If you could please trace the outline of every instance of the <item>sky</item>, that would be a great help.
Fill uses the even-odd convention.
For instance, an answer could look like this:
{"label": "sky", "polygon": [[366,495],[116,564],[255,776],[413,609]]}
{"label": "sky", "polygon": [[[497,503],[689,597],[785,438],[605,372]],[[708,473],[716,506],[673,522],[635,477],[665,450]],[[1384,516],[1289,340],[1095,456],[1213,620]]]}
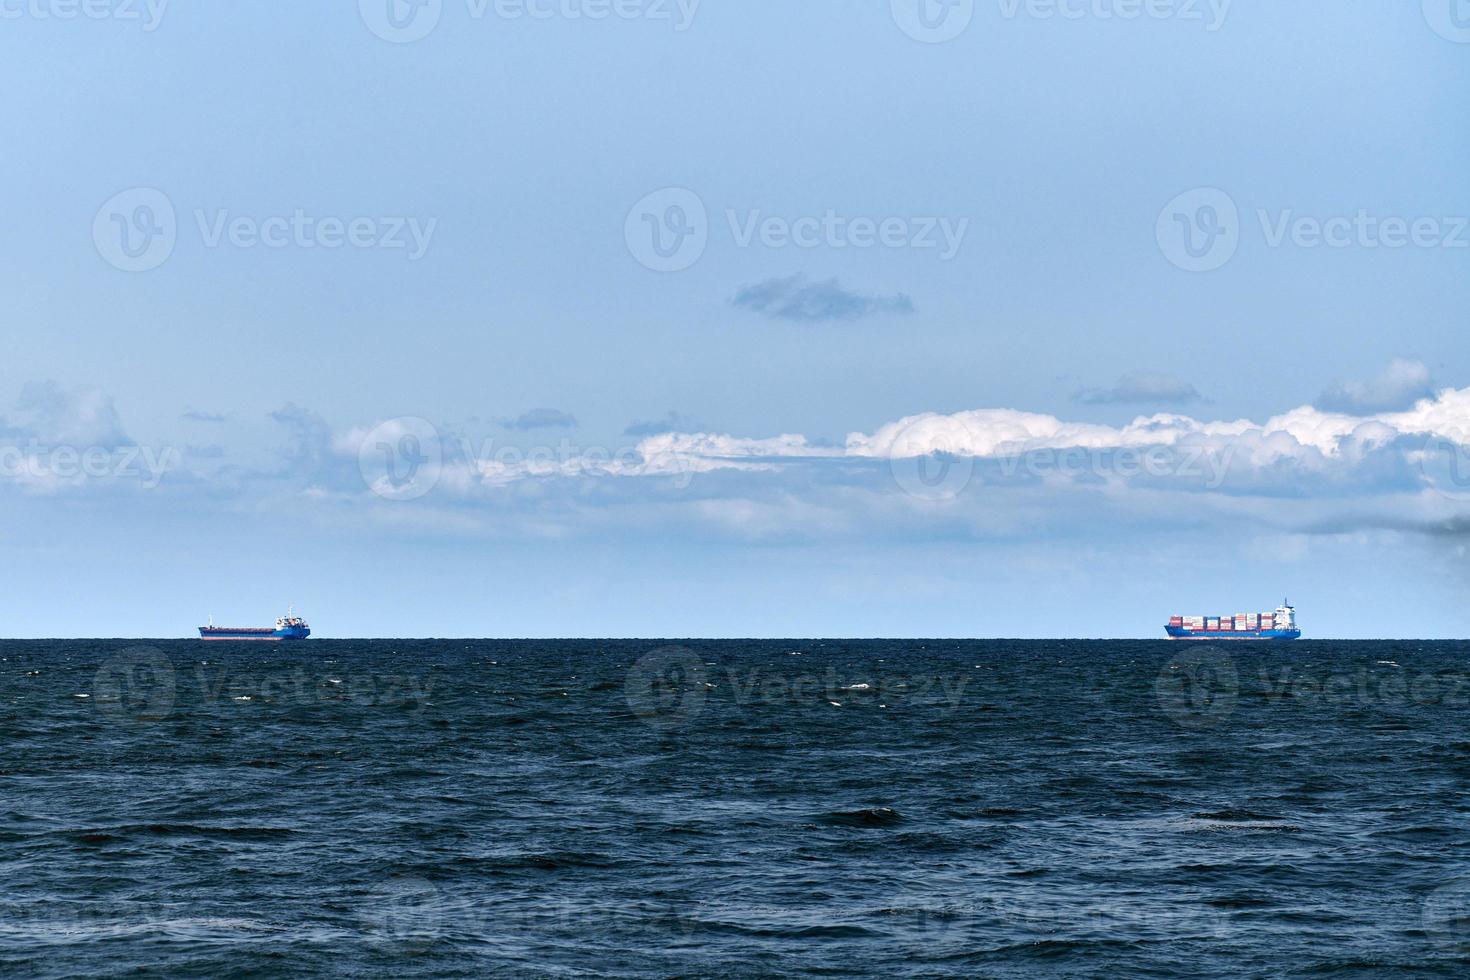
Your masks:
{"label": "sky", "polygon": [[1453,0],[1268,4],[1220,0],[741,0],[380,0],[212,5],[160,0],[0,0],[0,106],[5,355],[0,361],[0,635],[184,637],[205,620],[259,625],[294,605],[320,636],[1159,636],[1169,614],[1267,610],[1289,595],[1309,636],[1470,636],[1470,181],[1470,12]]}

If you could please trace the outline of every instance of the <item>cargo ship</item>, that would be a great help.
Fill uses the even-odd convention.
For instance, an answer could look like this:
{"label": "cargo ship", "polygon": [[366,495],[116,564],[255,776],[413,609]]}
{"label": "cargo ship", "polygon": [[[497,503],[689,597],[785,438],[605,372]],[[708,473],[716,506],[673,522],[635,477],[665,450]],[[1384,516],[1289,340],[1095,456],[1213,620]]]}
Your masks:
{"label": "cargo ship", "polygon": [[1283,604],[1273,612],[1247,613],[1219,616],[1172,616],[1165,628],[1170,639],[1193,640],[1295,640],[1302,635],[1297,625],[1294,608],[1284,599]]}
{"label": "cargo ship", "polygon": [[303,618],[294,615],[293,607],[287,614],[278,618],[274,627],[221,627],[213,625],[211,617],[208,625],[199,627],[200,638],[204,640],[247,641],[280,641],[305,639],[311,635],[311,630]]}

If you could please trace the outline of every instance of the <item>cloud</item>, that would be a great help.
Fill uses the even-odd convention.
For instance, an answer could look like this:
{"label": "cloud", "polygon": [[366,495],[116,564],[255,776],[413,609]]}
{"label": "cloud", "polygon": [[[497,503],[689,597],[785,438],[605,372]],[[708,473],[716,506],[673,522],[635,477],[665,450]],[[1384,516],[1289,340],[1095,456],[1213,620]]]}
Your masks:
{"label": "cloud", "polygon": [[0,490],[17,489],[25,494],[48,496],[61,493],[94,491],[105,495],[139,489],[152,490],[174,469],[182,453],[169,445],[138,445],[123,427],[111,396],[98,387],[65,388],[52,381],[24,384],[12,413],[0,419]]}
{"label": "cloud", "polygon": [[579,423],[575,417],[567,413],[552,408],[540,408],[530,410],[515,418],[497,418],[497,423],[507,429],[523,431],[552,428],[577,428]]}
{"label": "cloud", "polygon": [[1470,514],[1460,514],[1443,517],[1416,520],[1397,517],[1386,517],[1369,513],[1360,513],[1336,518],[1316,524],[1305,529],[1309,533],[1329,535],[1357,533],[1365,529],[1375,529],[1410,533],[1429,537],[1454,540],[1470,538]]}
{"label": "cloud", "polygon": [[1011,409],[982,409],[946,415],[927,413],[907,417],[877,428],[872,434],[854,433],[847,437],[849,454],[894,457],[921,455],[941,451],[973,456],[1004,455],[1031,449],[1128,448],[1177,445],[1188,440],[1207,440],[1217,444],[1254,445],[1266,456],[1299,455],[1308,450],[1327,456],[1340,456],[1354,439],[1383,444],[1400,435],[1437,436],[1460,440],[1470,428],[1470,390],[1444,390],[1439,397],[1408,412],[1361,416],[1324,412],[1310,406],[1298,407],[1259,423],[1247,419],[1202,421],[1182,414],[1162,413],[1138,417],[1122,427],[1067,421],[1054,416]]}
{"label": "cloud", "polygon": [[[1011,409],[983,409],[951,414],[925,413],[896,420],[870,432],[852,432],[841,447],[824,447],[795,434],[756,439],[707,433],[670,433],[644,439],[637,448],[645,461],[641,473],[738,471],[751,474],[807,469],[806,486],[834,486],[851,476],[852,484],[892,491],[895,476],[921,471],[912,461],[929,459],[936,474],[951,466],[969,474],[962,485],[978,488],[1025,487],[1112,494],[1117,500],[1152,501],[1154,493],[1188,493],[1198,509],[1202,493],[1222,507],[1229,500],[1300,500],[1322,509],[1328,501],[1377,498],[1391,515],[1401,504],[1395,497],[1426,496],[1446,507],[1470,498],[1470,390],[1447,390],[1407,412],[1354,416],[1301,406],[1259,423],[1248,419],[1211,421],[1166,413],[1138,417],[1124,426],[1099,425]],[[888,471],[889,487],[871,479]]]}
{"label": "cloud", "polygon": [[[268,416],[286,430],[288,442],[277,449],[279,465],[264,471],[250,471],[245,474],[261,485],[276,484],[282,489],[294,490],[318,488],[353,490],[363,485],[357,463],[357,453],[364,434],[351,429],[345,436],[335,433],[325,418],[311,410],[293,403],[288,403]],[[355,436],[357,441],[348,443]]]}
{"label": "cloud", "polygon": [[111,396],[95,386],[67,389],[52,381],[26,383],[22,388],[13,415],[0,421],[0,434],[19,440],[27,440],[50,446],[115,448],[133,444],[122,425]]}
{"label": "cloud", "polygon": [[641,421],[634,421],[625,429],[623,434],[629,436],[648,436],[670,432],[693,431],[702,427],[690,417],[671,410],[661,419]]}
{"label": "cloud", "polygon": [[[665,429],[614,445],[517,448],[445,423],[370,420],[340,428],[304,406],[289,404],[268,416],[285,432],[257,445],[279,444],[275,455],[252,452],[250,444],[189,446],[153,498],[277,514],[283,507],[349,528],[367,520],[398,528],[433,527],[501,536],[563,538],[581,534],[660,534],[791,542],[880,538],[902,541],[1086,539],[1127,529],[1215,534],[1232,543],[1293,533],[1308,535],[1400,534],[1461,544],[1470,515],[1470,389],[1446,389],[1404,411],[1350,414],[1301,405],[1264,420],[1199,418],[1163,411],[1111,426],[1008,408],[914,414],[848,435],[836,445],[795,433],[761,436]],[[120,436],[110,399],[98,392],[76,396],[40,388],[4,426],[0,452],[0,488],[83,491],[106,481],[55,477],[65,458],[17,459],[5,443],[25,426]],[[408,503],[376,496],[368,478],[382,465],[363,445],[368,435],[397,446],[399,429],[436,469],[432,490]]]}
{"label": "cloud", "polygon": [[[904,501],[908,489],[895,477],[915,460],[959,461],[979,488],[1044,488],[1064,494],[1101,493],[1156,506],[1155,494],[1189,494],[1194,508],[1203,494],[1216,499],[1300,500],[1306,503],[1426,493],[1452,509],[1460,498],[1470,499],[1470,389],[1446,390],[1406,412],[1357,416],[1300,406],[1265,420],[1203,420],[1172,412],[1140,416],[1118,427],[1005,408],[910,415],[865,432],[852,432],[837,446],[794,433],[757,437],[711,432],[664,431],[638,438],[634,445],[520,453],[512,447],[475,447],[444,430],[446,484],[466,503],[506,489],[542,496],[554,485],[589,488],[576,506],[607,499],[608,487],[645,478],[675,477],[682,491],[698,476],[706,487],[739,488],[738,496],[775,492],[829,506],[856,493]],[[295,409],[276,414],[296,434],[287,457],[340,478],[332,484],[352,493],[362,490],[356,472],[329,459],[352,460],[362,436],[328,439],[315,416]]]}
{"label": "cloud", "polygon": [[1086,404],[1100,405],[1117,404],[1184,404],[1200,400],[1202,396],[1194,385],[1167,373],[1144,371],[1137,371],[1124,374],[1113,387],[1104,389],[1094,388],[1081,390],[1074,396],[1076,400]]}
{"label": "cloud", "polygon": [[288,459],[296,461],[312,461],[322,459],[329,454],[332,441],[331,428],[322,416],[293,402],[268,414],[270,418],[287,429],[291,440],[282,452]]}
{"label": "cloud", "polygon": [[1349,413],[1370,413],[1407,409],[1420,400],[1433,397],[1434,391],[1429,369],[1421,361],[1407,359],[1394,359],[1379,377],[1366,381],[1340,381],[1331,386],[1318,397],[1314,406],[1325,411]]}
{"label": "cloud", "polygon": [[207,423],[218,423],[225,422],[225,414],[192,409],[184,410],[180,417],[182,420],[189,421]]}
{"label": "cloud", "polygon": [[910,297],[902,293],[890,295],[865,295],[844,288],[834,279],[809,284],[801,274],[783,278],[774,278],[740,288],[731,301],[734,306],[772,318],[805,322],[852,321],[879,314],[912,314],[915,309]]}

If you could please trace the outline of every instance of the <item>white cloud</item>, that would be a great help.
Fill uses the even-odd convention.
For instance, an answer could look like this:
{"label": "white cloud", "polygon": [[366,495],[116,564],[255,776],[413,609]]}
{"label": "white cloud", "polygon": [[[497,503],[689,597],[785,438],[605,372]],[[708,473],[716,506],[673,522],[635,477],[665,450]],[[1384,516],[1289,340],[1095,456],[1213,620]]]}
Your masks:
{"label": "white cloud", "polygon": [[712,434],[669,435],[643,441],[639,447],[734,464],[747,457],[827,457],[835,455],[892,459],[946,453],[960,456],[995,457],[1042,449],[1106,449],[1172,446],[1191,438],[1219,445],[1239,444],[1261,460],[1287,456],[1300,457],[1306,449],[1334,457],[1361,443],[1383,445],[1400,436],[1437,436],[1462,442],[1470,431],[1470,390],[1447,389],[1407,411],[1355,416],[1302,406],[1259,423],[1249,420],[1209,421],[1165,413],[1139,417],[1122,427],[1067,421],[1055,416],[1010,409],[981,409],[950,414],[924,413],[899,419],[868,433],[849,433],[844,450],[834,451],[814,447],[798,434],[759,440]]}
{"label": "white cloud", "polygon": [[[1470,446],[1470,390],[1447,389],[1407,411],[1354,415],[1301,406],[1265,420],[1204,420],[1170,412],[1141,416],[1122,426],[1069,421],[1056,416],[1010,409],[981,409],[950,414],[920,413],[880,426],[871,433],[853,432],[840,447],[817,444],[796,433],[757,438],[718,433],[659,433],[620,447],[474,448],[447,429],[441,493],[467,500],[528,481],[578,482],[597,478],[673,477],[682,489],[697,475],[724,473],[745,476],[737,497],[764,480],[769,487],[788,489],[778,473],[806,466],[827,467],[824,487],[867,486],[870,492],[894,493],[893,482],[870,479],[896,461],[939,455],[990,463],[1040,454],[1082,453],[1081,463],[1068,468],[1050,467],[1040,474],[1005,466],[982,473],[997,479],[1031,476],[1053,483],[1166,487],[1271,496],[1345,491],[1410,490],[1424,481],[1423,453],[1434,451],[1433,442]],[[306,412],[309,426],[295,413],[276,413],[296,434],[293,458],[348,480],[340,487],[350,490],[354,470],[321,459],[320,421]],[[1162,453],[1161,472],[1129,473],[1111,464],[1109,455],[1122,451]],[[358,427],[331,438],[328,455],[344,462],[354,457],[368,428]],[[819,492],[809,477],[799,481],[806,496]],[[1181,463],[1188,459],[1204,460],[1190,473]]]}
{"label": "white cloud", "polygon": [[[1301,406],[1265,420],[1203,420],[1168,412],[1141,417],[1121,427],[1070,421],[1051,415],[1008,409],[983,409],[950,414],[924,413],[899,419],[868,433],[852,432],[840,449],[815,446],[798,434],[756,439],[717,434],[671,434],[642,441],[637,448],[650,464],[644,472],[659,472],[656,460],[694,472],[776,470],[806,464],[881,462],[887,465],[928,457],[968,460],[974,474],[951,486],[1043,483],[1076,489],[1111,487],[1114,492],[1171,489],[1239,496],[1324,498],[1427,492],[1441,496],[1470,498],[1470,389],[1447,389],[1405,411],[1354,415]],[[873,484],[871,490],[892,492],[895,487]],[[944,499],[962,491],[937,494]],[[1437,453],[1439,462],[1425,465]]]}
{"label": "white cloud", "polygon": [[1380,376],[1369,381],[1354,381],[1338,382],[1322,393],[1314,404],[1325,410],[1349,413],[1367,413],[1407,408],[1422,399],[1433,397],[1433,388],[1430,373],[1426,365],[1418,360],[1394,359]]}
{"label": "white cloud", "polygon": [[[1470,388],[1443,390],[1405,410],[1357,414],[1301,406],[1264,420],[1215,420],[1158,412],[1116,427],[1007,408],[911,415],[829,445],[792,432],[760,438],[720,433],[667,432],[604,447],[571,444],[525,448],[490,437],[477,441],[460,428],[410,418],[337,430],[314,411],[290,405],[270,415],[279,452],[247,465],[230,445],[225,466],[215,453],[185,455],[163,484],[164,497],[194,497],[259,509],[293,499],[323,520],[344,518],[365,505],[396,526],[411,527],[392,512],[443,513],[443,527],[493,528],[496,534],[712,533],[720,536],[794,541],[828,537],[1029,537],[1069,529],[1080,536],[1113,526],[1185,526],[1208,521],[1248,533],[1338,533],[1350,528],[1450,534],[1470,512]],[[110,399],[100,392],[57,398],[55,389],[41,389],[26,401],[26,431],[125,440]],[[0,485],[90,486],[84,475],[60,483],[49,456],[41,468],[28,459]],[[424,493],[403,500],[403,479],[423,480]],[[0,446],[21,432],[12,421]]]}

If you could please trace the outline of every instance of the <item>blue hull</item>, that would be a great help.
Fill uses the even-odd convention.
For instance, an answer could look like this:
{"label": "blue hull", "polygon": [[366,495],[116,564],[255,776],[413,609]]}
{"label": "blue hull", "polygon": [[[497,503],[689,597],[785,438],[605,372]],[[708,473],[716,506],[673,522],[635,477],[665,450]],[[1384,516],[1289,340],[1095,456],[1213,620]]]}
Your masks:
{"label": "blue hull", "polygon": [[254,641],[270,641],[302,640],[310,636],[311,630],[307,627],[293,627],[276,630],[268,628],[243,628],[199,627],[200,638],[206,640]]}
{"label": "blue hull", "polygon": [[1195,630],[1184,627],[1166,626],[1166,632],[1171,639],[1195,640],[1296,640],[1302,635],[1299,629],[1286,630],[1270,629],[1244,630]]}

